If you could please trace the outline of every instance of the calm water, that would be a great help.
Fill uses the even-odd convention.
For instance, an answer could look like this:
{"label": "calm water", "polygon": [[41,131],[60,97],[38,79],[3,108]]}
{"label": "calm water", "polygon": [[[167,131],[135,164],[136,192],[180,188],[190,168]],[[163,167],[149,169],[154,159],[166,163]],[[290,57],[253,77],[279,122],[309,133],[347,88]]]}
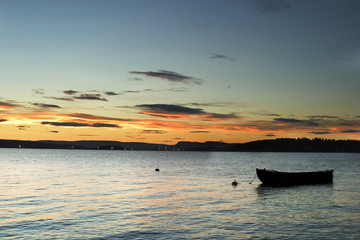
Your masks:
{"label": "calm water", "polygon": [[[0,239],[360,239],[360,179],[358,175],[360,170],[360,154],[341,153],[337,154],[319,153],[234,153],[200,152],[118,151],[46,150],[23,149],[0,149]],[[261,187],[258,179],[249,184],[254,177],[256,167],[283,170],[313,170],[334,169],[334,184],[279,188]],[[240,184],[236,187],[230,185],[235,177]],[[154,172],[155,167],[160,167],[160,172]]]}

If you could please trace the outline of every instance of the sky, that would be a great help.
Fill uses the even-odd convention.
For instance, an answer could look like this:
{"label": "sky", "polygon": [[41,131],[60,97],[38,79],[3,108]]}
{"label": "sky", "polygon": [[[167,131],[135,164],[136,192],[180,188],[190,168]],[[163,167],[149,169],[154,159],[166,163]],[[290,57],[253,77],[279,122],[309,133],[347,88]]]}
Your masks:
{"label": "sky", "polygon": [[240,143],[264,139],[293,138],[360,139],[360,1],[354,0],[123,0],[0,0],[0,139],[35,140],[105,140],[167,144],[175,144],[180,141],[222,141],[230,143]]}

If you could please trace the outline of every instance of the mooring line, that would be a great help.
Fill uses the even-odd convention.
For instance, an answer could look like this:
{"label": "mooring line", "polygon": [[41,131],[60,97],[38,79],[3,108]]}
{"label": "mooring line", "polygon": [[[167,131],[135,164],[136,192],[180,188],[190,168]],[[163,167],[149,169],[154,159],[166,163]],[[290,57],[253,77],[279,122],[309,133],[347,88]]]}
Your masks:
{"label": "mooring line", "polygon": [[257,175],[255,172],[255,175],[251,182],[249,182],[249,184],[253,184],[251,183],[256,179]]}

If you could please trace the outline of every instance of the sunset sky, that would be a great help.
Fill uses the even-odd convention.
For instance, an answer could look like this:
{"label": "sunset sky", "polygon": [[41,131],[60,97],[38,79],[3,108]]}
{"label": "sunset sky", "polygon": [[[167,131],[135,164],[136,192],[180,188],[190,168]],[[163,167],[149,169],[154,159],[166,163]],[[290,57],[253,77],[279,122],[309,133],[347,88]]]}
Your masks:
{"label": "sunset sky", "polygon": [[334,139],[360,139],[360,0],[140,0],[0,0],[0,139],[39,140],[107,140],[175,144],[179,141],[222,141],[232,143],[239,143],[262,139],[316,137]]}

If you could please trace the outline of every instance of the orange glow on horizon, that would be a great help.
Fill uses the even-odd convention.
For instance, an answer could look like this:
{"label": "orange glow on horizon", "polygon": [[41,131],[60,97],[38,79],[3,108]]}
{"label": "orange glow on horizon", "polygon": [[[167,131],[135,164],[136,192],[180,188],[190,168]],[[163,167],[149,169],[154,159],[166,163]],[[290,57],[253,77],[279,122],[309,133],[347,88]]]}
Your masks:
{"label": "orange glow on horizon", "polygon": [[69,113],[53,112],[36,111],[22,113],[2,112],[0,125],[2,134],[1,138],[25,138],[29,140],[53,139],[62,140],[76,139],[130,141],[139,141],[159,143],[175,142],[180,140],[189,141],[209,141],[242,142],[267,138],[292,137],[318,137],[322,134],[328,134],[320,136],[341,139],[351,137],[355,139],[360,139],[360,133],[346,125],[321,127],[304,124],[284,123],[275,122],[271,120],[266,121],[253,119],[224,117],[222,120],[222,115],[211,120],[211,114],[204,115],[164,114],[159,114],[156,116],[152,116],[146,111],[148,118],[124,118],[108,117],[82,113]]}

